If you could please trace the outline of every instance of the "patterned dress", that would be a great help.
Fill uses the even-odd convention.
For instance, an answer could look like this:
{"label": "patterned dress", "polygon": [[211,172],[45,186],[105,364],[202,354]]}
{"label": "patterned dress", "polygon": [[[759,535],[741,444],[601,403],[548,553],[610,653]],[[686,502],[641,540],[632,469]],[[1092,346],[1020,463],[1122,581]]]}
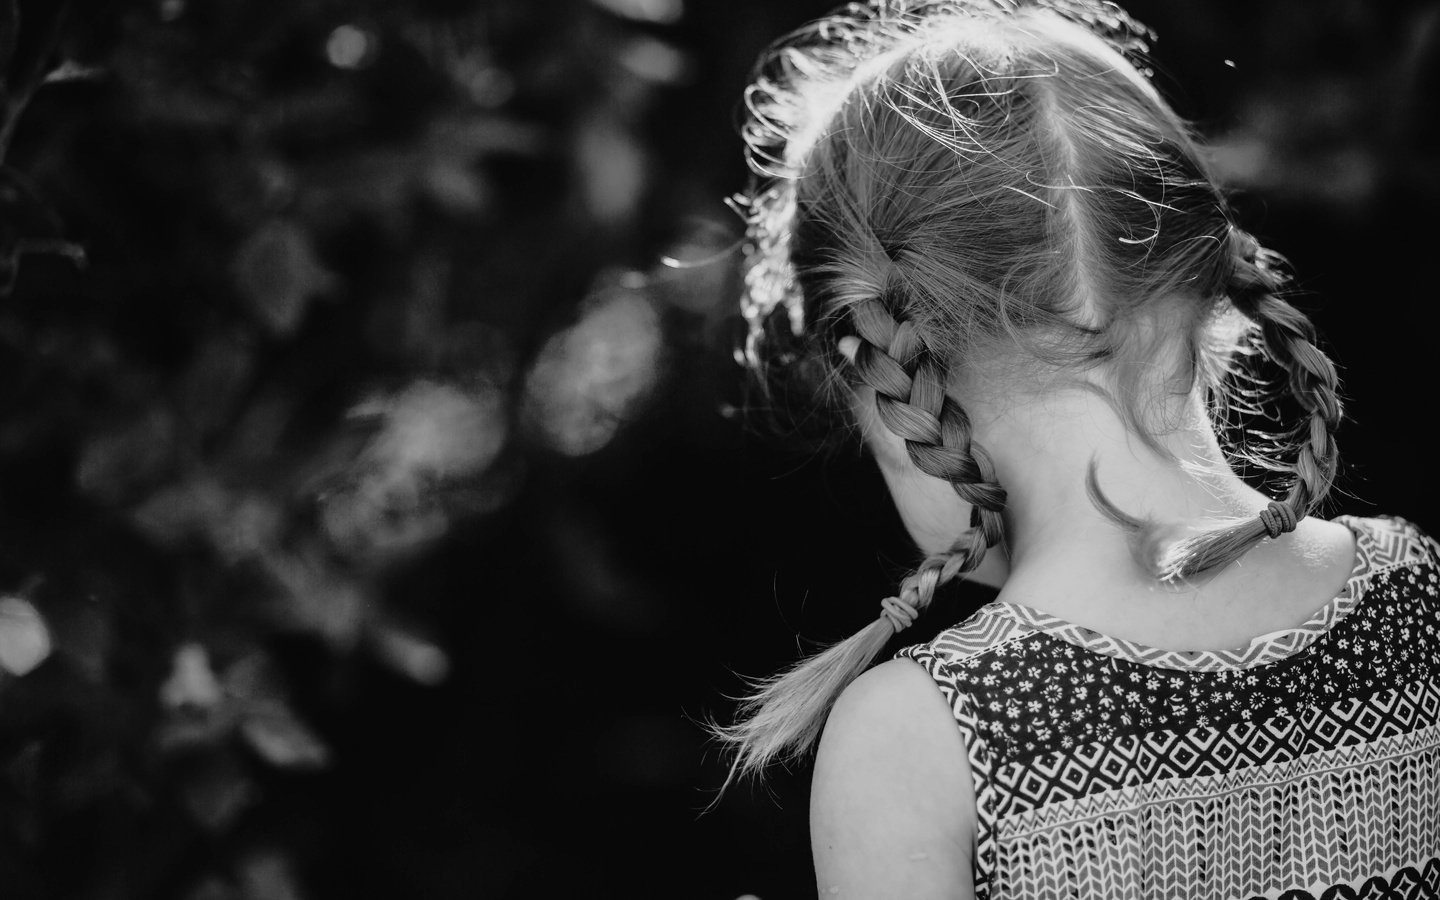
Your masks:
{"label": "patterned dress", "polygon": [[1169,652],[1118,640],[1018,605],[996,601],[929,642],[899,651],[926,669],[948,701],[968,749],[977,799],[976,892],[981,900],[1068,898],[1282,898],[1286,900],[1440,897],[1440,545],[1403,520],[1340,518],[1357,536],[1357,562],[1343,593],[1299,627],[1263,635],[1237,651]]}

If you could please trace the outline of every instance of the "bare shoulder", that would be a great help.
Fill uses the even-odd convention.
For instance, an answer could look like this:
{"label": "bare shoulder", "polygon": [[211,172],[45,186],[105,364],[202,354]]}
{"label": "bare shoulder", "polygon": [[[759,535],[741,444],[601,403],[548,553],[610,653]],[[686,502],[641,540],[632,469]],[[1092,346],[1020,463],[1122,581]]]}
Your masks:
{"label": "bare shoulder", "polygon": [[911,660],[896,659],[870,669],[845,690],[829,716],[817,755],[811,801],[811,837],[820,897],[866,898],[871,897],[973,897],[971,866],[975,836],[974,791],[964,743],[946,702],[927,673]]}

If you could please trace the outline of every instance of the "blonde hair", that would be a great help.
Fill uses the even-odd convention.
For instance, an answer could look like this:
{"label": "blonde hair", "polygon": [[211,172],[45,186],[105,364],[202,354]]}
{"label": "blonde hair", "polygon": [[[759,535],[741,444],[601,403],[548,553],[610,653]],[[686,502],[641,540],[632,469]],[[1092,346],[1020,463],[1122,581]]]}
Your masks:
{"label": "blonde hair", "polygon": [[[1111,4],[1084,0],[943,2],[876,0],[818,21],[780,41],[763,60],[746,98],[749,117],[743,129],[755,181],[736,203],[749,222],[744,310],[753,327],[745,356],[761,370],[819,368],[825,378],[873,388],[879,420],[901,437],[918,469],[947,481],[973,507],[972,526],[947,552],[927,558],[899,586],[899,600],[923,611],[940,585],[974,568],[1002,538],[1005,492],[961,405],[945,391],[951,371],[1002,346],[1025,348],[1031,360],[1061,370],[1118,361],[1122,379],[1110,398],[1132,429],[1158,447],[1146,429],[1144,372],[1152,372],[1161,344],[1184,351],[1164,389],[1203,387],[1216,415],[1256,402],[1258,387],[1229,376],[1240,354],[1261,353],[1284,371],[1283,390],[1306,415],[1251,460],[1288,476],[1283,520],[1307,515],[1328,493],[1338,459],[1333,434],[1342,417],[1337,376],[1306,317],[1283,299],[1284,261],[1239,229],[1188,128],[1149,83],[1143,57],[1148,31]],[[895,630],[884,614],[856,634],[754,686],[734,724],[714,731],[734,752],[731,779],[811,749],[839,692],[872,663]],[[1231,563],[1275,529],[1276,516],[1235,521],[1174,543],[1162,525],[1129,517],[1105,501],[1092,474],[1089,486],[1097,506],[1129,532],[1137,553],[1161,580],[1186,579]],[[852,365],[843,365],[836,344],[847,334],[861,339]]]}

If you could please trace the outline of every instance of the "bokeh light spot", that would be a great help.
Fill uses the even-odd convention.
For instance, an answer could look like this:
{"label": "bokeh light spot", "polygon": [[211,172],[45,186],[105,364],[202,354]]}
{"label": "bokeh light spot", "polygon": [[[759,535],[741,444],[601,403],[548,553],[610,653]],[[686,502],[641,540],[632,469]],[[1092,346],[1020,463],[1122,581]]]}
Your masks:
{"label": "bokeh light spot", "polygon": [[49,630],[42,616],[29,601],[17,596],[0,597],[0,667],[12,675],[23,676],[41,664],[51,654],[52,646]]}
{"label": "bokeh light spot", "polygon": [[326,43],[326,56],[330,63],[338,68],[347,69],[356,69],[364,67],[373,59],[378,41],[373,34],[357,26],[350,24],[345,24],[335,28],[330,34]]}

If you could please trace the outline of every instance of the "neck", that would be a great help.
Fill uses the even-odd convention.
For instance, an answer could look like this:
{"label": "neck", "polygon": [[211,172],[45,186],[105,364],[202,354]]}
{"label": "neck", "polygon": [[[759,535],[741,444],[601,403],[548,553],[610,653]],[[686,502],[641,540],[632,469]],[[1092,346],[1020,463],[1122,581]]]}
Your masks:
{"label": "neck", "polygon": [[1085,487],[1091,463],[1096,466],[1098,486],[1109,501],[1130,517],[1178,525],[1257,514],[1267,498],[1244,483],[1227,465],[1197,394],[1172,397],[1156,419],[1154,447],[1131,430],[1114,407],[1097,392],[1079,387],[1027,396],[1007,392],[1003,399],[966,401],[975,424],[975,436],[996,462],[997,474],[1008,495],[1006,522],[1011,575],[1031,567],[1071,570],[1083,560],[1085,571],[1124,572],[1135,578],[1142,574],[1133,563],[1127,534],[1096,507]]}

